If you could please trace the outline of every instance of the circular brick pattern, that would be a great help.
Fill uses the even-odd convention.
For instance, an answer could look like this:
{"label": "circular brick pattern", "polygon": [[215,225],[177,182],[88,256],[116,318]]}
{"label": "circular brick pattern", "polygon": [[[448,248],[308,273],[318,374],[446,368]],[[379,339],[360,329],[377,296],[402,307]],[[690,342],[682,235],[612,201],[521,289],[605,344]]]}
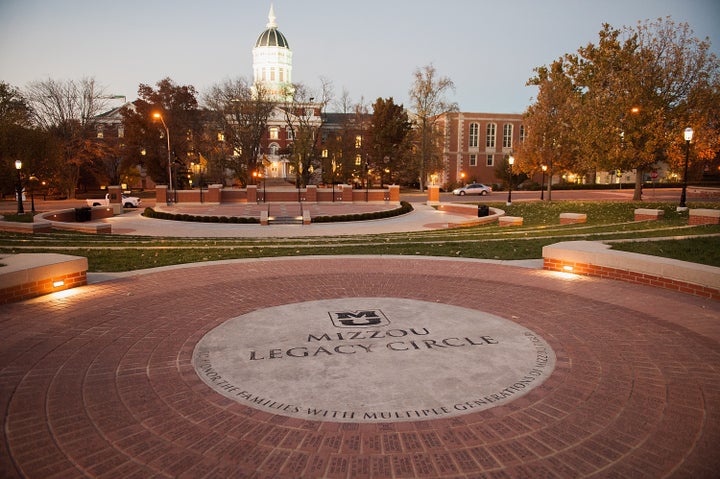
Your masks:
{"label": "circular brick pattern", "polygon": [[[575,477],[596,474],[612,477],[713,477],[720,466],[716,446],[720,441],[719,303],[667,291],[593,278],[576,278],[556,273],[450,259],[329,257],[247,261],[158,271],[81,288],[66,297],[47,297],[9,305],[0,310],[3,338],[0,344],[0,401],[4,433],[0,449],[0,477],[233,477],[290,478],[477,477],[502,473],[507,477]],[[227,320],[262,309],[307,301],[357,297],[388,297],[445,304],[484,311],[532,330],[548,342],[557,356],[553,374],[536,389],[504,405],[451,418],[373,423],[315,421],[278,415],[243,405],[209,389],[192,367],[193,350],[204,335]],[[363,381],[348,374],[347,381]]]}

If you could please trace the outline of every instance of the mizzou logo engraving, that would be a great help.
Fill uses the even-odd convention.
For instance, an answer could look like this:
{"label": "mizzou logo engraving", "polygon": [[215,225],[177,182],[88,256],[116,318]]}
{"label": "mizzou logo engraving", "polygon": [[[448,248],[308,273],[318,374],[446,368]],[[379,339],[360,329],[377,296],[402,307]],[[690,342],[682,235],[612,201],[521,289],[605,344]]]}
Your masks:
{"label": "mizzou logo engraving", "polygon": [[334,326],[339,327],[374,327],[384,325],[389,325],[390,322],[381,310],[377,309],[362,309],[364,310],[346,311],[332,311],[328,313]]}

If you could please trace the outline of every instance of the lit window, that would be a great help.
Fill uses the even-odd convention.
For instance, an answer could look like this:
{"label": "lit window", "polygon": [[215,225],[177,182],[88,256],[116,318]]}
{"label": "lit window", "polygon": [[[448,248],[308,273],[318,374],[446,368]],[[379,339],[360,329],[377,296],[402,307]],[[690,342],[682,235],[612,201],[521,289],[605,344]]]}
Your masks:
{"label": "lit window", "polygon": [[321,157],[324,158],[328,158],[328,151],[327,149],[323,149],[321,153]]}
{"label": "lit window", "polygon": [[103,128],[102,126],[98,126],[96,132],[97,130],[97,138],[100,139],[104,138],[104,133]]}
{"label": "lit window", "polygon": [[360,166],[362,164],[362,160],[361,155],[357,154],[355,158],[355,164],[356,166]]}
{"label": "lit window", "polygon": [[478,148],[479,129],[479,125],[476,123],[471,123],[469,127],[469,148]]}
{"label": "lit window", "polygon": [[277,127],[270,127],[269,130],[269,135],[270,139],[275,140],[279,139],[279,128]]}
{"label": "lit window", "polygon": [[512,148],[512,143],[513,125],[511,124],[504,124],[503,127],[503,148]]}
{"label": "lit window", "polygon": [[355,139],[355,148],[358,149],[362,147],[362,136],[358,135],[357,135]]}
{"label": "lit window", "polygon": [[486,148],[495,148],[496,142],[496,125],[492,123],[488,123],[486,129]]}
{"label": "lit window", "polygon": [[220,142],[224,142],[225,140],[225,136],[223,132],[218,132],[217,136],[217,140]]}

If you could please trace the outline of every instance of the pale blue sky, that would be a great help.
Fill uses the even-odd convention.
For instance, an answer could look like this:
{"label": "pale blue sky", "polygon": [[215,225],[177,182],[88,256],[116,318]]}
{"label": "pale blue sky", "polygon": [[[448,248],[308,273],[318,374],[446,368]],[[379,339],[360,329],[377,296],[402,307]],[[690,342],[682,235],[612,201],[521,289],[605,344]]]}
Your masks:
{"label": "pale blue sky", "polygon": [[[688,22],[699,38],[711,37],[714,52],[720,52],[720,0],[491,0],[363,0],[351,3],[340,0],[273,0],[279,30],[285,34],[293,52],[293,80],[318,88],[321,75],[332,81],[337,98],[345,88],[356,103],[362,96],[369,105],[378,97],[389,97],[408,106],[408,93],[415,68],[433,63],[441,75],[452,78],[457,90],[447,98],[458,103],[462,111],[509,113],[523,113],[535,94],[535,89],[524,85],[534,69],[597,39],[604,22],[618,28],[642,20],[670,16],[677,22]],[[61,80],[93,77],[110,92],[135,100],[139,83],[153,84],[167,76],[179,84],[193,84],[201,93],[217,82],[242,76],[252,80],[252,46],[267,24],[270,0],[0,0],[0,80],[22,89],[28,82],[50,78]]]}

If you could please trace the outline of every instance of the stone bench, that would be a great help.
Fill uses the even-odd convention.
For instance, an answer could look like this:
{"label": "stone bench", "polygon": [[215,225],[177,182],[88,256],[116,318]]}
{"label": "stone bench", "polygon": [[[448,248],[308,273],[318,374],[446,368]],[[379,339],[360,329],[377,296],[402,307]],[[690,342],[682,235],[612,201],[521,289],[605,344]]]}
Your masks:
{"label": "stone bench", "polygon": [[708,298],[720,300],[720,268],[711,266],[681,261],[673,259],[616,250],[612,250],[610,245],[599,242],[587,241],[571,241],[552,244],[542,248],[543,269],[554,271],[607,278],[668,289]]}
{"label": "stone bench", "polygon": [[23,300],[87,284],[86,274],[88,267],[88,258],[61,254],[24,254],[4,255],[0,257],[0,287],[0,304],[4,304]]}
{"label": "stone bench", "polygon": [[720,224],[720,209],[689,209],[689,225],[717,224]]}
{"label": "stone bench", "polygon": [[659,220],[664,217],[664,210],[656,209],[639,208],[634,210],[634,221],[642,221]]}
{"label": "stone bench", "polygon": [[523,217],[507,216],[502,216],[498,218],[498,222],[500,226],[523,226]]}
{"label": "stone bench", "polygon": [[587,223],[587,215],[580,213],[562,213],[559,215],[560,223],[561,225],[568,224],[583,223]]}

